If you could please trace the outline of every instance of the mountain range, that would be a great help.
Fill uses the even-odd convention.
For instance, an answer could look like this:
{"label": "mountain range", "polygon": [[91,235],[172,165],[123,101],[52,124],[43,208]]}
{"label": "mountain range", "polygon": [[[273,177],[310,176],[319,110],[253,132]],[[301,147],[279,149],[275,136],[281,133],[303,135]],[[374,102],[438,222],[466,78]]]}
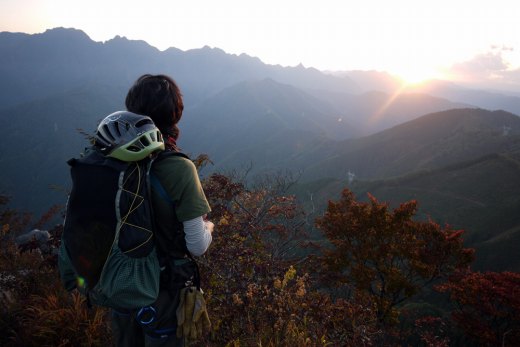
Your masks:
{"label": "mountain range", "polygon": [[[520,148],[520,98],[512,94],[464,88],[447,81],[433,81],[413,88],[404,86],[398,79],[386,73],[371,71],[328,73],[302,66],[286,67],[265,64],[255,57],[228,54],[217,48],[206,47],[185,51],[174,48],[160,51],[143,41],[132,41],[120,36],[105,42],[95,42],[80,30],[57,28],[39,34],[0,32],[0,124],[4,134],[0,139],[0,191],[12,196],[12,206],[40,214],[54,203],[64,204],[70,184],[66,160],[79,154],[88,144],[84,136],[93,133],[99,120],[110,113],[124,108],[124,97],[131,84],[143,73],[166,73],[177,81],[184,95],[186,108],[180,124],[181,132],[180,144],[184,151],[194,156],[207,153],[215,164],[204,169],[203,174],[240,168],[251,164],[253,174],[291,170],[302,173],[295,191],[309,209],[309,196],[314,209],[323,210],[326,200],[337,197],[343,187],[348,186],[361,197],[368,192],[394,204],[413,198],[420,202],[422,219],[428,216],[467,230],[467,243],[477,246],[482,255],[476,264],[480,268],[520,269],[520,262],[511,245],[514,239],[518,246],[520,225],[520,197],[518,193]],[[499,247],[510,250],[497,255]]]}
{"label": "mountain range", "polygon": [[419,202],[418,216],[423,219],[431,218],[439,224],[448,224],[457,229],[464,229],[466,244],[477,249],[475,267],[480,270],[495,268],[513,271],[520,269],[520,260],[517,249],[520,239],[520,140],[520,117],[504,111],[491,111],[480,109],[456,109],[427,115],[373,135],[341,142],[319,161],[304,173],[304,177],[317,177],[315,172],[321,172],[321,179],[303,181],[295,187],[294,191],[310,210],[318,214],[322,212],[328,200],[339,198],[339,192],[346,187],[352,190],[360,200],[366,199],[369,193],[395,207],[404,201],[415,200]]}

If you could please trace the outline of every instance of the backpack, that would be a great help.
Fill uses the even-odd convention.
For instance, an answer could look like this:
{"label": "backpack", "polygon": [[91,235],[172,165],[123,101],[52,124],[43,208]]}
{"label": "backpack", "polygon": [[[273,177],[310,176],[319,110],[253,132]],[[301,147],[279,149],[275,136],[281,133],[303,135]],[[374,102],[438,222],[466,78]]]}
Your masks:
{"label": "backpack", "polygon": [[150,198],[149,172],[154,159],[147,158],[139,161],[125,162],[105,155],[95,148],[90,148],[84,157],[67,161],[71,168],[72,188],[67,205],[67,209],[62,237],[62,246],[60,250],[67,257],[77,276],[77,287],[87,298],[90,304],[119,309],[133,309],[150,305],[156,300],[159,290],[161,268],[157,250],[154,243],[153,225],[154,221]]}
{"label": "backpack", "polygon": [[[87,296],[88,303],[126,311],[146,307],[156,301],[160,287],[168,289],[174,298],[176,289],[195,284],[200,289],[200,278],[197,264],[186,249],[183,233],[182,224],[172,230],[175,234],[174,248],[182,248],[188,257],[175,258],[161,235],[154,235],[154,218],[152,209],[150,172],[153,162],[172,155],[189,158],[181,153],[166,151],[162,135],[150,117],[126,111],[117,111],[104,118],[99,124],[93,138],[93,146],[79,159],[74,158],[68,161],[71,168],[72,188],[68,201],[58,258],[61,279],[67,291],[77,288]],[[156,178],[154,189],[164,190]]]}

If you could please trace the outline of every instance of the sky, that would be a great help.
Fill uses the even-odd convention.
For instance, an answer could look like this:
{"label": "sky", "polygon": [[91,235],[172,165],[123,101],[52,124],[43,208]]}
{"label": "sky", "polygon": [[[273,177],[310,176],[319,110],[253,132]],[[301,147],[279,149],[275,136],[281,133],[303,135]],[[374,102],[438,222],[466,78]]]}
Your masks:
{"label": "sky", "polygon": [[372,70],[391,72],[413,83],[428,78],[439,78],[470,82],[489,82],[497,85],[520,84],[520,1],[514,0],[301,0],[142,0],[111,1],[107,0],[0,0],[0,31],[39,33],[54,27],[76,28],[82,30],[93,40],[103,42],[118,35],[134,40],[143,40],[161,50],[171,47],[187,50],[207,46],[220,48],[231,54],[245,53],[261,59],[264,63],[291,66],[301,64],[324,71]]}

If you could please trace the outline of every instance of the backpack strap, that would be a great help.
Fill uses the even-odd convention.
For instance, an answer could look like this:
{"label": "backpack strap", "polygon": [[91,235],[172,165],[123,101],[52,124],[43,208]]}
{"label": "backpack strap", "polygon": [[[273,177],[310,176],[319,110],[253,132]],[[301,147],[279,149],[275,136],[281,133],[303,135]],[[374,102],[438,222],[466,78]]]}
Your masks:
{"label": "backpack strap", "polygon": [[169,157],[174,157],[176,156],[185,158],[189,160],[191,160],[191,158],[187,155],[181,152],[170,151],[166,150],[159,153],[159,154],[155,160],[155,161],[159,161]]}
{"label": "backpack strap", "polygon": [[168,194],[162,185],[157,177],[157,176],[152,173],[150,173],[150,183],[152,187],[156,190],[163,199],[172,205],[174,205],[174,202]]}
{"label": "backpack strap", "polygon": [[[150,170],[149,175],[151,188],[152,187],[158,192],[162,199],[171,204],[174,209],[175,207],[175,203],[168,194],[165,189],[155,174]],[[169,157],[182,157],[191,160],[186,154],[179,152],[167,151],[163,151],[155,158],[154,163],[165,159]],[[200,290],[200,272],[198,264],[194,258],[189,251],[185,249],[186,253],[195,266],[195,271],[193,281],[195,286]],[[173,260],[173,266],[182,266],[182,264],[186,263],[187,259],[177,259]],[[171,272],[171,262],[166,259],[165,266],[168,272]]]}
{"label": "backpack strap", "polygon": [[[151,170],[149,175],[150,181],[151,186],[155,189],[164,200],[173,205],[174,203],[170,196],[169,196],[157,177]],[[169,157],[182,157],[191,160],[187,155],[181,152],[167,151],[162,151],[154,160],[153,162],[158,162],[165,159]]]}

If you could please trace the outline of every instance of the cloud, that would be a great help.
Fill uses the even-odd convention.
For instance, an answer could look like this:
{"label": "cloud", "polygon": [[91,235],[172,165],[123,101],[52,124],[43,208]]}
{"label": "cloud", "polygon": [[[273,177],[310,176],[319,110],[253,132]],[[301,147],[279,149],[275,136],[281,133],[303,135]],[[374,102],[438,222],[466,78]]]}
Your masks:
{"label": "cloud", "polygon": [[500,53],[489,52],[487,53],[477,55],[470,60],[460,63],[456,63],[449,69],[451,75],[458,79],[466,81],[486,79],[491,78],[508,70],[509,66]]}
{"label": "cloud", "polygon": [[500,50],[506,52],[508,51],[513,53],[514,49],[513,47],[505,46],[506,45],[499,46],[495,45],[491,45],[491,49],[494,50]]}
{"label": "cloud", "polygon": [[453,81],[458,82],[503,89],[504,88],[511,88],[520,90],[520,67],[509,63],[505,56],[514,52],[514,48],[505,46],[491,46],[491,50],[485,53],[478,54],[471,59],[467,61],[454,64],[446,71]]}

